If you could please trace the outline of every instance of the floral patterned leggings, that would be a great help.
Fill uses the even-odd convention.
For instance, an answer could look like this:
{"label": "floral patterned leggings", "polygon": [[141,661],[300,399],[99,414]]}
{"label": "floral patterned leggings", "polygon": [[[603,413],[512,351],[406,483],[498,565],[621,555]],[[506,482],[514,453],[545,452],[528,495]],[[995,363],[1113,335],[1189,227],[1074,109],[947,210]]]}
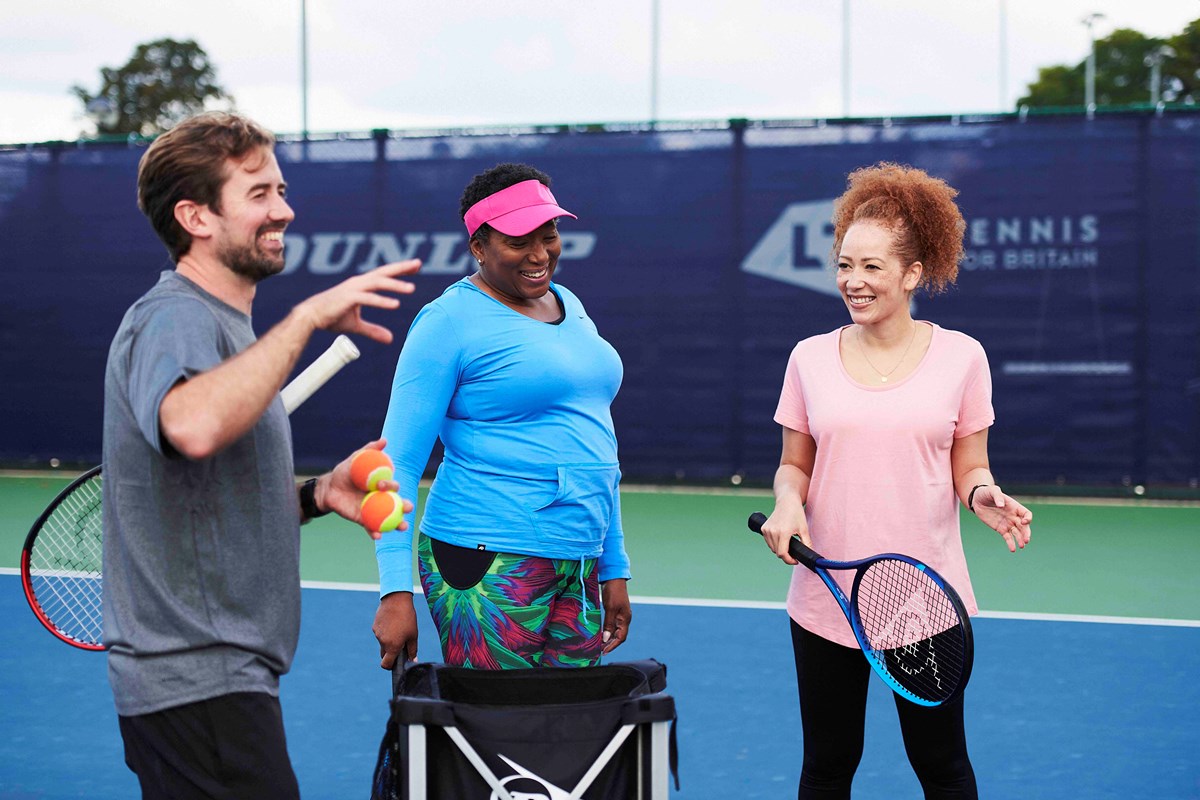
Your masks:
{"label": "floral patterned leggings", "polygon": [[541,666],[576,667],[598,665],[602,647],[600,594],[596,559],[569,560],[469,549],[434,540],[423,533],[418,535],[418,569],[425,596],[440,637],[444,663],[481,669],[505,669]]}

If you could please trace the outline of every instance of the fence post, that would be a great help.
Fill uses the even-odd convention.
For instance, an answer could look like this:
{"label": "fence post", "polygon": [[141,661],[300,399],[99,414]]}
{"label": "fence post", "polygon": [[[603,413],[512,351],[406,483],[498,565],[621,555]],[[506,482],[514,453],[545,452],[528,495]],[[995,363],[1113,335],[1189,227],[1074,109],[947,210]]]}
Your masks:
{"label": "fence post", "polygon": [[1151,225],[1150,199],[1148,190],[1150,163],[1149,153],[1153,115],[1146,114],[1139,117],[1137,148],[1136,197],[1138,212],[1136,283],[1136,321],[1134,349],[1135,367],[1136,403],[1135,414],[1137,435],[1132,467],[1132,485],[1145,487],[1148,475],[1148,451],[1151,446],[1153,434],[1149,426],[1150,383],[1148,379],[1149,363],[1149,316],[1148,277],[1149,241]]}
{"label": "fence post", "polygon": [[379,232],[387,230],[388,221],[387,210],[387,198],[389,177],[387,159],[387,143],[389,139],[389,130],[384,128],[372,130],[372,136],[375,147],[375,155],[372,172],[373,176],[373,215],[374,231]]}
{"label": "fence post", "polygon": [[733,377],[730,387],[729,470],[730,479],[735,485],[740,483],[745,471],[746,432],[743,417],[744,395],[756,377],[745,374],[747,334],[745,299],[745,283],[740,273],[740,264],[745,255],[744,219],[746,215],[745,202],[745,133],[748,120],[740,118],[729,121],[732,134],[730,179],[731,187],[731,252],[726,271],[727,297],[730,304],[728,313],[731,318],[729,329],[729,375]]}
{"label": "fence post", "polygon": [[386,146],[389,136],[389,130],[385,128],[372,129],[372,135],[375,145],[375,160],[378,162],[386,162]]}

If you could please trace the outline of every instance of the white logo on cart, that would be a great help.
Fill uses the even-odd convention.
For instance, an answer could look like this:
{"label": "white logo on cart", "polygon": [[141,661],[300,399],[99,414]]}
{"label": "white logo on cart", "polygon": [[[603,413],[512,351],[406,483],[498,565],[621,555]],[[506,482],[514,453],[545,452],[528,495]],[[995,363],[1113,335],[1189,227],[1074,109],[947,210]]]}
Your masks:
{"label": "white logo on cart", "polygon": [[[505,756],[498,756],[517,772],[500,781],[502,787],[514,781],[530,781],[538,783],[545,788],[546,793],[515,792],[508,793],[512,800],[572,800],[573,796],[570,792],[553,785]],[[493,791],[490,796],[490,800],[502,800],[499,792]]]}

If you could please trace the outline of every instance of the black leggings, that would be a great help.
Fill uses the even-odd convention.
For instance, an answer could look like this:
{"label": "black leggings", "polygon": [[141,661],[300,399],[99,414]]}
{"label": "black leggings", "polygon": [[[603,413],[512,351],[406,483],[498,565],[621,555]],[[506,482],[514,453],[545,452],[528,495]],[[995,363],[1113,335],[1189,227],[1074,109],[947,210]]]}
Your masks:
{"label": "black leggings", "polygon": [[[803,733],[803,764],[798,795],[801,800],[829,800],[850,798],[852,781],[863,752],[867,693],[871,670],[859,649],[844,647],[811,633],[791,622]],[[894,695],[906,752],[927,800],[976,800],[978,796],[974,773],[967,753],[961,696],[953,702],[932,708],[917,705]]]}

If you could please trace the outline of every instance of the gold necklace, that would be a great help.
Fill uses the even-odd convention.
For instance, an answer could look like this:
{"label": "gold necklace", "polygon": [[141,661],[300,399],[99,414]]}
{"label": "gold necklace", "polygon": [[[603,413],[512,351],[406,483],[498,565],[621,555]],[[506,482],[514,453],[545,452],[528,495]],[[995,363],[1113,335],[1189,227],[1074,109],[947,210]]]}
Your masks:
{"label": "gold necklace", "polygon": [[915,335],[917,327],[917,323],[913,320],[912,325],[912,331],[909,342],[899,360],[894,367],[885,374],[876,368],[867,355],[864,347],[862,343],[861,328],[857,328],[856,342],[864,359],[871,369],[877,373],[882,383],[887,383],[889,376],[895,372],[904,361],[915,339]]}

